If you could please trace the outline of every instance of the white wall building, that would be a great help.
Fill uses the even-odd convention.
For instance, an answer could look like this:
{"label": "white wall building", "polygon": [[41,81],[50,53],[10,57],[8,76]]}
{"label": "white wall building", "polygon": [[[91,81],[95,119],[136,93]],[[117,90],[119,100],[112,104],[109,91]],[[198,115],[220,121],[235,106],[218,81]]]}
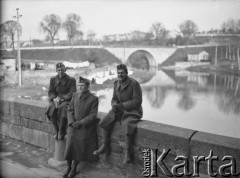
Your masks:
{"label": "white wall building", "polygon": [[209,60],[209,55],[206,51],[202,51],[198,53],[192,53],[187,55],[187,60],[190,61],[198,62],[203,61]]}

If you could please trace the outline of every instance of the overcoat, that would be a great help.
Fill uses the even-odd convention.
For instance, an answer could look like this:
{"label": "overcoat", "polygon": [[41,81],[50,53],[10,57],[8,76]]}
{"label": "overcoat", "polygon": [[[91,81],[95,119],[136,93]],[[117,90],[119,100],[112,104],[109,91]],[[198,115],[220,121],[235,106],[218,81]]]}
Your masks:
{"label": "overcoat", "polygon": [[[66,148],[65,153],[65,158],[66,160],[91,161],[97,160],[99,158],[92,153],[97,149],[98,145],[97,138],[97,132],[98,118],[97,120],[98,104],[99,102],[97,97],[89,91],[81,93],[75,93],[69,105],[67,112],[68,121],[67,140]],[[74,128],[70,125],[74,122],[79,122],[83,125],[79,128]]]}
{"label": "overcoat", "polygon": [[61,78],[57,75],[51,78],[50,80],[50,84],[48,93],[49,99],[49,106],[46,113],[49,119],[52,116],[55,110],[56,109],[54,104],[53,101],[54,98],[59,97],[64,100],[59,104],[58,111],[59,117],[67,117],[66,111],[69,103],[72,97],[73,93],[77,92],[76,91],[76,82],[75,78],[69,76],[69,75],[66,74]]}
{"label": "overcoat", "polygon": [[[122,118],[118,118],[120,121],[123,127],[125,134],[132,134],[135,129],[136,125],[136,124],[142,116],[143,114],[142,105],[142,91],[139,83],[135,80],[129,77],[128,76],[124,83],[120,83],[118,80],[114,82],[114,87],[113,96],[111,102],[112,105],[122,103],[123,109],[124,111],[121,117]],[[112,108],[104,119],[101,121],[100,126],[104,128],[105,127],[109,124],[115,119],[116,119],[117,113],[113,113]]]}

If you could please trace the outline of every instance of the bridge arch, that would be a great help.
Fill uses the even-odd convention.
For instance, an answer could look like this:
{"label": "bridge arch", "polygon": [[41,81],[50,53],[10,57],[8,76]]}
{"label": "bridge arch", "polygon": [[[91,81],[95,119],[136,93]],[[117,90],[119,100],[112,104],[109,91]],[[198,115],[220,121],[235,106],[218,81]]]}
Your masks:
{"label": "bridge arch", "polygon": [[156,67],[157,65],[157,63],[154,57],[149,51],[143,50],[137,50],[135,51],[134,51],[127,56],[126,57],[126,64],[131,66],[134,67],[136,67],[132,65],[139,65],[143,64],[143,66],[145,62],[146,62],[148,66],[148,70],[151,67]]}

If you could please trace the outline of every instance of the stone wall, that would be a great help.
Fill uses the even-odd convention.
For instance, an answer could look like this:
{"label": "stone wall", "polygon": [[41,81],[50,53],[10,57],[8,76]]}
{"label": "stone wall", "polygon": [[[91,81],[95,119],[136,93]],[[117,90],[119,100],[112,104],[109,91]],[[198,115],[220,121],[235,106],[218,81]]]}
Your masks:
{"label": "stone wall", "polygon": [[1,134],[4,135],[9,136],[16,139],[44,148],[50,148],[54,145],[54,141],[52,137],[53,132],[53,128],[51,122],[45,118],[45,106],[48,104],[45,102],[22,99],[18,99],[14,100],[0,100],[1,110],[0,108],[1,126]]}
{"label": "stone wall", "polygon": [[[111,153],[109,157],[102,156],[100,157],[101,163],[115,166],[129,173],[134,177],[142,177],[143,168],[144,166],[143,155],[143,151],[145,148],[154,150],[158,149],[156,157],[160,156],[164,148],[166,150],[171,149],[163,162],[171,173],[171,169],[174,165],[184,162],[175,160],[177,156],[185,156],[189,161],[189,168],[192,172],[193,162],[193,156],[209,156],[211,149],[214,156],[218,156],[218,161],[214,161],[213,170],[219,174],[219,167],[224,164],[229,163],[229,161],[222,161],[223,156],[231,156],[235,159],[236,171],[240,172],[240,138],[233,138],[210,134],[196,131],[148,121],[139,122],[134,144],[134,163],[125,165],[121,162],[123,162],[125,143],[124,145],[124,136],[121,131],[121,126],[117,123],[111,138]],[[16,99],[12,100],[0,100],[1,134],[47,149],[54,150],[53,128],[51,123],[45,116],[45,108],[48,104],[46,102],[23,99]],[[200,172],[207,175],[207,161],[201,161]],[[156,164],[158,175],[163,175],[162,170]],[[99,111],[98,117],[101,118],[106,114]],[[101,134],[99,134],[99,142],[101,145]],[[184,172],[180,168],[177,173]],[[101,133],[99,128],[98,132]]]}

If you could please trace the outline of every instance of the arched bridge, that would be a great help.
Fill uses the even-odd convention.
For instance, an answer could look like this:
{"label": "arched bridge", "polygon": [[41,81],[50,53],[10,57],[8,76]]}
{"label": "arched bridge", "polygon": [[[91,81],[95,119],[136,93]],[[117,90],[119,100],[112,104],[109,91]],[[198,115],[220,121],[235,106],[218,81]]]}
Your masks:
{"label": "arched bridge", "polygon": [[[118,58],[125,64],[127,64],[128,63],[131,56],[139,54],[144,55],[148,62],[150,67],[155,67],[162,63],[163,62],[171,55],[176,51],[176,48],[169,48],[151,47],[128,47],[104,47],[104,48],[113,54]],[[137,60],[137,58],[134,59]]]}

